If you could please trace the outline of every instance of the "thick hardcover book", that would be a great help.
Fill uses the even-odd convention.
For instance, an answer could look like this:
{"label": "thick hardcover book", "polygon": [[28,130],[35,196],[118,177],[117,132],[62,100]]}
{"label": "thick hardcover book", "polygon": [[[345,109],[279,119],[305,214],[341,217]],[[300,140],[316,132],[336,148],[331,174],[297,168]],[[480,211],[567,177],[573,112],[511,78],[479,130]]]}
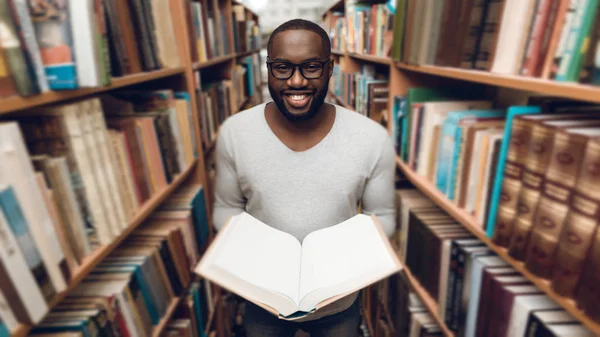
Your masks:
{"label": "thick hardcover book", "polygon": [[593,128],[575,128],[557,132],[555,136],[552,157],[546,174],[541,197],[534,217],[530,243],[526,260],[526,267],[536,275],[547,278],[551,276],[552,268],[559,237],[569,210],[569,202],[580,172],[586,146],[590,137],[600,136],[600,127]]}
{"label": "thick hardcover book", "polygon": [[492,237],[494,233],[502,183],[502,175],[504,171],[505,162],[507,155],[512,129],[513,120],[517,115],[532,114],[537,114],[541,112],[540,107],[520,106],[513,106],[508,109],[506,117],[506,121],[504,135],[499,155],[499,161],[492,179],[493,183],[490,189],[490,199],[488,200],[489,210],[487,214],[485,223],[486,233],[488,237]]}
{"label": "thick hardcover book", "polygon": [[305,317],[326,306],[369,285],[400,271],[402,267],[395,252],[374,216],[357,215],[337,225],[310,233],[301,243],[293,236],[270,227],[244,212],[231,218],[210,246],[195,270],[200,275],[241,296],[276,315],[289,320]]}

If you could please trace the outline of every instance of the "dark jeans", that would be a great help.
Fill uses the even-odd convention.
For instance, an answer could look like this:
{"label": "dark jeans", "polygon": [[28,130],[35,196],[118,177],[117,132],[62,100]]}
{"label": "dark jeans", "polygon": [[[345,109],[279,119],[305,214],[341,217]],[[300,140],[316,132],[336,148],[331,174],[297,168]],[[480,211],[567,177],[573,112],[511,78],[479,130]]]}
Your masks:
{"label": "dark jeans", "polygon": [[341,312],[312,321],[302,322],[292,322],[280,319],[272,314],[257,306],[247,301],[244,317],[244,327],[247,337],[293,337],[298,330],[306,331],[311,337],[357,337],[358,335],[361,318],[360,313],[360,302],[358,298],[349,308]]}

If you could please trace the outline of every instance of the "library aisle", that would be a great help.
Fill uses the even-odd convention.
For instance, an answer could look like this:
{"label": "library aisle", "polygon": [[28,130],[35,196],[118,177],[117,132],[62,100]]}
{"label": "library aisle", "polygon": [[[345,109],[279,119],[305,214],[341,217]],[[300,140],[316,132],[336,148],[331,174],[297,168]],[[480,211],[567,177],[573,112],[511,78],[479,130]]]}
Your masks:
{"label": "library aisle", "polygon": [[[134,336],[243,337],[243,300],[192,271],[216,235],[211,223],[215,169],[215,142],[221,124],[231,115],[271,99],[266,84],[265,43],[257,13],[235,0],[0,0],[0,337]],[[600,170],[600,13],[598,0],[369,0],[338,0],[322,14],[320,23],[331,38],[334,67],[327,100],[373,119],[390,133],[396,148],[397,227],[391,242],[405,270],[361,290],[360,337],[492,336],[497,337],[600,336]]]}

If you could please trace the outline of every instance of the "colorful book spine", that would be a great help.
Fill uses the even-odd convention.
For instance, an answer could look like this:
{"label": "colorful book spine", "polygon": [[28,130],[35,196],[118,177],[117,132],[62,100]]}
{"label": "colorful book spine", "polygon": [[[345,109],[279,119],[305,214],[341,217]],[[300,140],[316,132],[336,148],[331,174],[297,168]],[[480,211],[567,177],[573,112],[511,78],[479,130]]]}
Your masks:
{"label": "colorful book spine", "polygon": [[46,75],[50,89],[55,90],[74,89],[78,88],[77,73],[73,50],[73,43],[69,18],[69,9],[66,1],[59,2],[47,0],[37,1],[37,5],[29,7],[31,17],[34,27]]}
{"label": "colorful book spine", "polygon": [[490,198],[488,202],[490,206],[487,218],[487,223],[485,224],[486,234],[489,238],[493,237],[495,229],[495,225],[501,191],[504,168],[510,142],[513,120],[515,116],[527,114],[537,114],[541,113],[540,107],[534,106],[513,106],[508,109],[506,119],[505,130],[499,157],[499,161],[495,173]]}

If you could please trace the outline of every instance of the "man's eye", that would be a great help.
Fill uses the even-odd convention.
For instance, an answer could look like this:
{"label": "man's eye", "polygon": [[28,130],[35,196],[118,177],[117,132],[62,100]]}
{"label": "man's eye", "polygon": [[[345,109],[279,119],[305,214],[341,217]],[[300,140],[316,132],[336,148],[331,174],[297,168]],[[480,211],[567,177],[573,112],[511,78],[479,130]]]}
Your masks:
{"label": "man's eye", "polygon": [[274,68],[277,70],[286,71],[284,70],[288,70],[291,68],[287,65],[276,65]]}

